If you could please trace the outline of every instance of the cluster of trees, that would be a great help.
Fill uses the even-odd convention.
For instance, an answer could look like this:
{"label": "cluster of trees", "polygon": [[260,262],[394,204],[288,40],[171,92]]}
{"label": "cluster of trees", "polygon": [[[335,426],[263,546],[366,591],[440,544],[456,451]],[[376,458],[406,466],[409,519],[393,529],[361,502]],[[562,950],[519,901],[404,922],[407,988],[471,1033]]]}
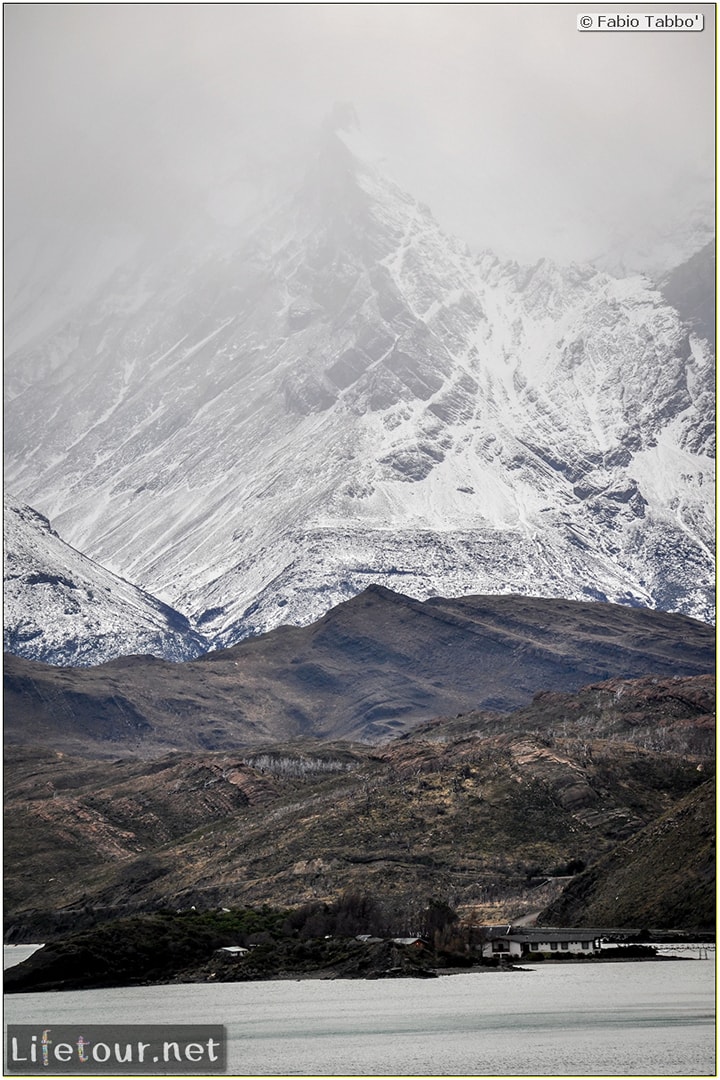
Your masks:
{"label": "cluster of trees", "polygon": [[301,778],[308,775],[339,772],[344,771],[349,768],[347,764],[338,760],[323,758],[293,757],[282,755],[261,754],[254,757],[246,759],[246,764],[260,771],[283,777]]}
{"label": "cluster of trees", "polygon": [[527,885],[531,886],[536,885],[550,877],[570,877],[582,872],[586,867],[586,861],[579,857],[572,857],[565,863],[559,863],[549,869],[545,869],[539,864],[524,864],[523,868],[526,878]]}
{"label": "cluster of trees", "polygon": [[330,936],[335,937],[353,937],[364,934],[380,937],[419,936],[433,942],[437,934],[442,934],[459,923],[459,915],[446,902],[431,898],[424,904],[396,902],[357,892],[347,892],[331,903],[309,902],[289,913],[283,925],[283,932],[304,939]]}

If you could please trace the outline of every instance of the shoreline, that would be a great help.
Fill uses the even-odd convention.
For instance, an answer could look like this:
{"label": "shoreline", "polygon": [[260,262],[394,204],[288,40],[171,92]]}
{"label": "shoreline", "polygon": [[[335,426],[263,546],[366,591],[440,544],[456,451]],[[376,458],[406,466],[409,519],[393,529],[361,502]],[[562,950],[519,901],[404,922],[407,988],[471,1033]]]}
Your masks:
{"label": "shoreline", "polygon": [[545,967],[581,966],[590,967],[612,963],[620,964],[674,961],[699,961],[699,957],[661,956],[645,956],[615,957],[591,957],[541,961],[512,964],[474,964],[465,966],[420,968],[413,970],[396,968],[362,975],[354,975],[328,967],[307,971],[278,971],[257,976],[229,978],[215,978],[213,973],[193,978],[189,972],[183,972],[174,977],[123,982],[89,982],[70,986],[50,985],[15,990],[11,988],[5,990],[6,995],[22,995],[26,993],[64,993],[69,992],[120,989],[130,990],[150,987],[173,986],[210,986],[274,982],[322,982],[343,981],[354,982],[423,980],[471,974],[481,975],[537,972]]}

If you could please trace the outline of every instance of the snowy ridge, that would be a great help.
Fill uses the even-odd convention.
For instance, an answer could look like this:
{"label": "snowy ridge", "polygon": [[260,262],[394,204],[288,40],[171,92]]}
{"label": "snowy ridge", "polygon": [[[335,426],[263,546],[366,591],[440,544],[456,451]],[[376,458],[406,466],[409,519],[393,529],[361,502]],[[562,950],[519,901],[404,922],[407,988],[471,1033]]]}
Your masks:
{"label": "snowy ridge", "polygon": [[4,502],[4,573],[4,649],[31,659],[67,666],[91,666],[127,653],[149,654],[177,660],[191,659],[207,649],[207,645],[178,613],[87,559],[62,541],[42,515],[6,496]]}
{"label": "snowy ridge", "polygon": [[604,599],[713,619],[713,357],[643,277],[617,279],[590,266],[503,263],[488,253],[479,258],[441,231],[428,211],[350,150],[354,138],[325,131],[296,190],[250,232],[237,230],[213,247],[185,237],[159,262],[125,267],[71,322],[7,358],[9,378],[18,388],[8,420],[7,483],[44,512],[75,547],[181,610],[217,645],[286,622],[304,625],[373,581],[417,597],[495,592]]}

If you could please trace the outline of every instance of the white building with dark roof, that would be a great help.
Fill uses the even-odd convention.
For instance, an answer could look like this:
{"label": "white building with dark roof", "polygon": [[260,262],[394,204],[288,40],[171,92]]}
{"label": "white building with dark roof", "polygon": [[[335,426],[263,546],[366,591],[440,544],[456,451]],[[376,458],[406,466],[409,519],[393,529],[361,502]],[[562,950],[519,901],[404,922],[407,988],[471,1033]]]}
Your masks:
{"label": "white building with dark roof", "polygon": [[531,958],[533,954],[591,956],[600,953],[600,932],[593,929],[565,928],[539,928],[517,927],[507,925],[503,927],[486,927],[486,939],[483,944],[483,956],[487,958]]}

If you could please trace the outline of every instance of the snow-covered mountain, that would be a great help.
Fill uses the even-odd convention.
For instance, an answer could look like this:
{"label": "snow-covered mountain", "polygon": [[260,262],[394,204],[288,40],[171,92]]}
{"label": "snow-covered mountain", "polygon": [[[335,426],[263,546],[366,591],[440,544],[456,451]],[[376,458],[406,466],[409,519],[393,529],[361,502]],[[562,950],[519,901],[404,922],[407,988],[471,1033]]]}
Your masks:
{"label": "snow-covered mountain", "polygon": [[713,618],[713,367],[710,348],[642,276],[618,279],[588,266],[502,263],[490,253],[478,258],[442,232],[429,212],[356,153],[353,133],[324,130],[294,191],[253,227],[221,230],[199,220],[158,260],[140,250],[72,318],[7,356],[7,483],[42,512],[74,547],[184,612],[217,645],[285,623],[305,624],[374,581],[414,597],[502,592],[605,599],[681,612],[706,620]]}
{"label": "snow-covered mountain", "polygon": [[44,516],[7,496],[4,500],[4,645],[6,650],[21,656],[54,664],[81,666],[97,664],[127,653],[149,654],[177,660],[192,659],[207,649],[207,644],[190,627],[185,617],[84,557],[60,539]]}

